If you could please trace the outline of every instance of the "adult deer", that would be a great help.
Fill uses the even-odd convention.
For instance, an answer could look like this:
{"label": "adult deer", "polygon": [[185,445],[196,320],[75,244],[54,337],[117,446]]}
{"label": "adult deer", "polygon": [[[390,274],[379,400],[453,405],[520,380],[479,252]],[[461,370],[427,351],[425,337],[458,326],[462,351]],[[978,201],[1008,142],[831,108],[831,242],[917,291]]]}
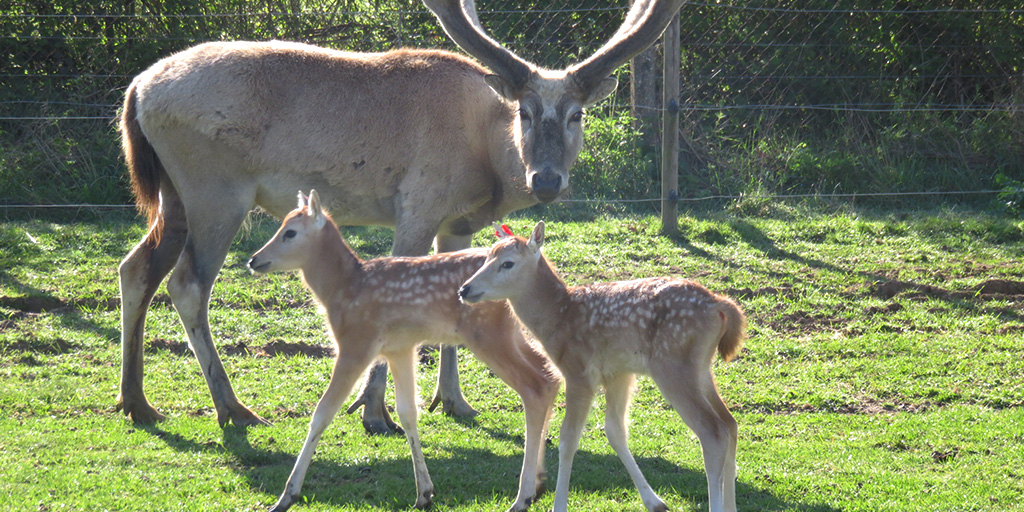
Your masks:
{"label": "adult deer", "polygon": [[603,384],[606,394],[605,434],[629,473],[648,511],[667,511],[665,503],[648,484],[628,449],[626,419],[636,374],[649,374],[686,424],[697,434],[702,448],[709,491],[710,512],[736,511],[735,496],[737,424],[717,391],[711,366],[717,351],[727,362],[739,352],[745,338],[745,316],[733,300],[714,294],[695,282],[680,279],[658,278],[567,287],[541,252],[544,235],[543,221],[536,226],[529,240],[507,234],[493,246],[484,264],[460,289],[460,296],[467,303],[507,299],[517,317],[532,331],[563,375],[566,385],[566,409],[559,440],[559,462],[554,512],[567,511],[570,474],[575,453],[596,389]]}
{"label": "adult deer", "polygon": [[445,343],[463,343],[522,397],[526,420],[526,436],[518,496],[509,511],[524,511],[543,486],[544,433],[560,383],[548,367],[549,361],[525,340],[519,326],[503,302],[470,307],[459,302],[457,286],[474,272],[485,260],[487,249],[473,249],[430,256],[381,258],[363,261],[348,247],[330,217],[322,211],[318,194],[312,190],[308,198],[299,193],[299,208],[287,215],[277,233],[247,263],[252,271],[259,273],[296,270],[324,310],[337,353],[329,385],[314,411],[307,436],[281,497],[271,510],[284,511],[298,498],[306,471],[322,434],[337,413],[359,377],[382,354],[390,363],[396,391],[397,411],[411,448],[417,491],[416,508],[429,507],[434,491],[426,466],[417,430],[417,406],[415,378],[416,347],[426,338]]}
{"label": "adult deer", "polygon": [[[472,0],[426,0],[450,36],[491,70],[452,53],[427,50],[401,50],[376,54],[342,52],[286,42],[227,42],[202,44],[159,61],[134,79],[127,91],[120,121],[122,142],[138,207],[149,216],[150,231],[119,266],[122,309],[122,369],[118,406],[137,423],[163,419],[143,392],[143,347],[145,315],[159,284],[174,269],[166,287],[201,367],[221,423],[258,424],[267,423],[237,399],[215,348],[207,316],[211,291],[232,240],[248,212],[257,205],[279,219],[291,209],[293,190],[318,189],[335,220],[341,224],[394,226],[393,255],[426,255],[434,238],[437,252],[467,248],[474,232],[514,210],[557,199],[568,184],[568,171],[582,147],[582,109],[612,92],[614,69],[657,39],[683,0],[637,0],[614,37],[588,60],[561,71],[541,70],[500,46],[481,32]],[[370,431],[389,431],[393,425],[382,400],[387,367],[374,367],[363,395],[354,406],[365,404],[363,423]],[[437,396],[454,410],[463,402],[458,386],[452,349],[442,353]]]}

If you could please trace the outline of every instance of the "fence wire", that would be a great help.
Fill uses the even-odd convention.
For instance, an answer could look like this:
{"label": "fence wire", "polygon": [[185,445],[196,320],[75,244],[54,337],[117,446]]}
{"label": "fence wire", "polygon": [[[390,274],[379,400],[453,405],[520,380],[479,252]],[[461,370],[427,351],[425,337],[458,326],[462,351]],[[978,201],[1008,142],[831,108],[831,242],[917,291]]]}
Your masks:
{"label": "fence wire", "polygon": [[[775,194],[839,189],[861,192],[886,192],[896,188],[960,191],[966,182],[989,188],[997,174],[1024,181],[1024,6],[1020,2],[948,0],[922,2],[834,0],[762,1],[738,3],[690,2],[681,9],[681,119],[682,139],[682,196],[732,195],[761,186]],[[0,182],[38,166],[49,171],[0,187],[0,203],[12,203],[31,188],[31,179],[80,178],[99,195],[111,193],[96,183],[104,173],[119,176],[118,143],[110,126],[129,80],[161,57],[201,42],[216,40],[296,40],[344,50],[375,52],[402,47],[443,48],[458,51],[420,3],[410,0],[209,0],[91,0],[11,3],[0,8],[0,153]],[[659,143],[655,118],[662,110],[659,81],[661,57],[657,46],[618,72],[621,85],[616,95],[591,112],[590,123],[604,130],[589,138],[580,165],[587,169],[577,186],[591,197],[648,198],[658,188],[652,147]],[[479,20],[495,39],[534,63],[550,68],[564,68],[591,55],[616,31],[626,11],[627,3],[592,0],[479,0]],[[947,178],[930,180],[928,167],[953,167]],[[898,167],[903,182],[883,174]],[[82,166],[96,168],[84,177]]]}

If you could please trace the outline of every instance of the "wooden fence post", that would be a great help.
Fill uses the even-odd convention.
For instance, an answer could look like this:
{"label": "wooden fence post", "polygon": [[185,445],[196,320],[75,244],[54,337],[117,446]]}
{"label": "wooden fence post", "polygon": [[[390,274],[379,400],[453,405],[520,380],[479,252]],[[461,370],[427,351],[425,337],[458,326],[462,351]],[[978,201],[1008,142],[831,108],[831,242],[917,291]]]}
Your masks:
{"label": "wooden fence post", "polygon": [[678,161],[679,149],[678,120],[680,85],[680,17],[678,12],[664,34],[664,67],[662,133],[662,233],[671,236],[678,233],[677,205],[678,201]]}

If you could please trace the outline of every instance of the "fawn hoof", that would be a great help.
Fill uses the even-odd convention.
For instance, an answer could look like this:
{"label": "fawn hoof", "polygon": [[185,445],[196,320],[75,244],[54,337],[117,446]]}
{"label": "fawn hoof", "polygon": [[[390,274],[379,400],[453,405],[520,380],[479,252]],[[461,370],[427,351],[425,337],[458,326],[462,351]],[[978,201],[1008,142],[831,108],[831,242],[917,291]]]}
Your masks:
{"label": "fawn hoof", "polygon": [[283,512],[289,509],[293,501],[294,500],[288,499],[286,500],[283,496],[274,504],[267,510],[270,512]]}
{"label": "fawn hoof", "polygon": [[667,512],[670,510],[667,505],[663,502],[662,503],[656,504],[653,506],[649,508],[650,512]]}
{"label": "fawn hoof", "polygon": [[419,495],[415,504],[413,508],[420,510],[424,510],[429,509],[432,505],[432,498],[434,495],[434,491],[431,487],[431,489],[425,491]]}
{"label": "fawn hoof", "polygon": [[527,510],[533,502],[535,498],[529,498],[522,501],[517,500],[506,512],[523,512]]}

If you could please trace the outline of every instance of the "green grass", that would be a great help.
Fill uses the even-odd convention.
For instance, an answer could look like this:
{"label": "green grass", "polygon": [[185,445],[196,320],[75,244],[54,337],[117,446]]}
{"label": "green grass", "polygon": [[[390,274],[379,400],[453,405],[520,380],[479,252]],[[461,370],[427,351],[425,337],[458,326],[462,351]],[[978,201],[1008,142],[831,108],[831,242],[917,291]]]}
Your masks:
{"label": "green grass", "polygon": [[[683,212],[678,238],[660,237],[658,221],[650,216],[567,211],[566,207],[536,208],[507,221],[517,232],[526,233],[540,217],[548,221],[546,251],[571,283],[661,275],[687,276],[736,298],[749,314],[751,337],[738,361],[714,366],[721,391],[740,423],[738,503],[741,510],[816,511],[1024,510],[1024,290],[1010,288],[997,295],[979,285],[1001,280],[1024,287],[1024,221],[963,208],[878,214],[845,206],[740,204],[726,212]],[[120,214],[83,221],[9,220],[0,224],[0,500],[11,510],[260,510],[276,500],[306,433],[309,414],[327,383],[331,359],[314,355],[260,355],[263,347],[329,345],[321,320],[295,275],[250,276],[243,264],[276,228],[274,221],[257,217],[229,256],[214,293],[211,320],[227,369],[240,398],[275,425],[267,428],[218,428],[206,386],[164,290],[160,291],[147,323],[146,390],[152,402],[171,419],[155,426],[136,426],[113,410],[120,364],[117,263],[144,232],[139,221]],[[422,411],[420,425],[427,462],[438,493],[435,511],[504,510],[514,498],[523,434],[521,406],[513,393],[463,350],[462,377],[467,398],[483,414],[469,421]],[[356,416],[340,415],[327,431],[311,466],[298,510],[408,510],[415,499],[411,463],[402,437],[367,437]],[[674,510],[706,510],[706,484],[697,440],[646,378],[641,380],[632,412],[631,448],[652,485]],[[603,398],[598,397],[574,467],[571,505],[574,510],[643,510],[639,497],[600,430]],[[354,248],[366,257],[386,252],[391,238],[387,229],[345,229]],[[555,413],[546,463],[554,479],[561,408]],[[431,397],[437,367],[425,363],[420,372],[421,397]],[[550,509],[549,492],[532,509]],[[488,235],[480,234],[475,245],[489,245]]]}

